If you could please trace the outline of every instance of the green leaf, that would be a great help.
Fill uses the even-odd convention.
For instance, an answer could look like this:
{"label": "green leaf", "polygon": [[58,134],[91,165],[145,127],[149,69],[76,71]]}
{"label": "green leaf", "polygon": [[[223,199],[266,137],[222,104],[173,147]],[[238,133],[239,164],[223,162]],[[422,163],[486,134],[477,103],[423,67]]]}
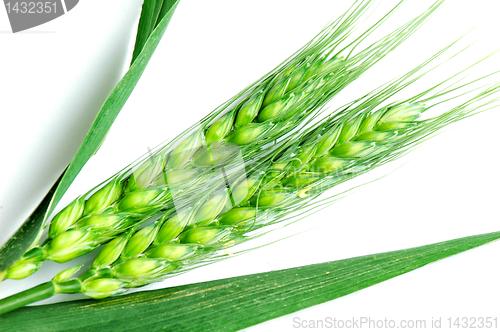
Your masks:
{"label": "green leaf", "polygon": [[[162,10],[164,3],[170,1],[158,0],[144,0],[142,8],[138,28],[136,40],[131,63],[133,63],[139,55],[151,34],[156,26],[157,21],[161,20],[160,13]],[[167,11],[172,7],[174,3],[166,3],[165,7]]]}
{"label": "green leaf", "polygon": [[165,16],[166,15],[167,15],[170,10],[174,5],[176,6],[179,0],[163,0],[163,4],[161,8],[161,10],[158,16],[155,27],[158,26],[158,25]]}
{"label": "green leaf", "polygon": [[103,142],[112,124],[124,105],[139,80],[167,27],[179,1],[173,3],[146,40],[143,47],[130,68],[105,101],[75,156],[66,170],[34,212],[0,250],[0,281],[2,273],[24,253],[35,240],[47,217],[52,211],[90,157],[95,154]]}
{"label": "green leaf", "polygon": [[0,331],[31,331],[35,322],[38,331],[92,331],[96,330],[117,331],[145,330],[152,331],[174,330],[179,331],[235,331],[312,306],[338,298],[406,273],[438,260],[454,255],[499,239],[500,232],[494,232],[408,249],[283,270],[175,287],[159,290],[141,292],[102,300],[83,300],[25,308],[0,316]]}

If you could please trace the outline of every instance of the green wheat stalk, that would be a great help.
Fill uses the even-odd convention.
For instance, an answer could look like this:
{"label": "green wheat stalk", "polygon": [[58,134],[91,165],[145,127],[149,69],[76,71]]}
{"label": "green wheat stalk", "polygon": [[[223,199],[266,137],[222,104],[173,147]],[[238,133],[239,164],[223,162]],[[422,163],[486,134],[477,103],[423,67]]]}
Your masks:
{"label": "green wheat stalk", "polygon": [[[294,213],[308,213],[337,199],[336,195],[318,199],[325,191],[366,172],[401,157],[447,125],[498,106],[500,102],[499,83],[470,88],[495,73],[459,85],[458,74],[414,96],[401,101],[383,105],[386,101],[427,73],[416,74],[450,47],[446,47],[414,70],[338,110],[305,131],[294,133],[275,150],[273,154],[250,165],[248,175],[232,189],[220,183],[200,204],[198,196],[184,202],[186,207],[195,207],[164,214],[141,229],[135,226],[106,244],[95,259],[90,270],[78,278],[71,278],[82,266],[75,266],[60,273],[53,280],[0,301],[0,314],[59,293],[81,293],[97,299],[123,293],[128,289],[156,282],[193,268],[231,256],[227,249],[262,234],[260,230],[284,220]],[[422,119],[426,111],[460,97],[468,96],[475,93],[472,97],[436,117]],[[222,207],[227,206],[229,197],[242,195],[241,203],[224,211]],[[223,150],[227,142],[214,143],[212,158],[218,158],[219,149]],[[215,216],[200,220],[200,211],[216,211]],[[231,165],[231,156],[222,153],[223,165]],[[192,157],[194,161],[205,156],[197,151]],[[448,87],[442,87],[454,79]]]}
{"label": "green wheat stalk", "polygon": [[[172,195],[172,187],[184,193],[175,197],[177,201],[198,194],[189,189],[213,176],[210,167],[205,170],[198,166],[208,166],[212,161],[197,150],[210,144],[213,157],[217,152],[230,155],[235,151],[217,142],[233,143],[237,145],[245,163],[265,158],[275,151],[268,145],[277,140],[285,140],[290,133],[307,125],[336,94],[414,33],[444,1],[438,1],[426,11],[365,49],[356,53],[357,46],[388,18],[403,2],[399,4],[361,35],[349,41],[356,23],[366,15],[373,1],[357,1],[349,10],[322,30],[315,38],[269,74],[224,104],[202,120],[201,124],[190,128],[176,139],[156,149],[153,155],[144,157],[87,193],[77,198],[51,220],[47,239],[42,243],[34,246],[1,275],[0,279],[22,279],[36,272],[46,259],[61,263],[66,262],[89,252],[129,230],[160,215],[167,215],[176,209]],[[214,211],[207,207],[197,209],[199,220],[209,220],[223,210],[220,204]],[[229,197],[225,191],[212,194],[218,197]]]}

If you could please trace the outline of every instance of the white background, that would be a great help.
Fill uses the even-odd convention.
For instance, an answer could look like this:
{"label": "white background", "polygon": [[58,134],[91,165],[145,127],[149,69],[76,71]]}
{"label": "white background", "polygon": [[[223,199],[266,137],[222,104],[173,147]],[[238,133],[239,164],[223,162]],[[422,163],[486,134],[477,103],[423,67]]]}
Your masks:
{"label": "white background", "polygon": [[[364,183],[389,173],[387,177],[357,189],[353,194],[332,206],[264,239],[268,242],[296,233],[300,234],[251,253],[184,274],[148,288],[155,288],[242,275],[413,247],[466,236],[499,230],[498,124],[500,120],[500,109],[495,109],[453,125],[401,161],[378,170],[354,183]],[[74,155],[100,106],[129,65],[142,0],[85,0],[61,18],[22,33],[12,35],[5,11],[0,8],[0,174],[0,244],[4,243],[30,214]],[[352,1],[298,0],[211,1],[183,0],[142,78],[112,128],[100,151],[90,160],[62,200],[57,210],[163,141],[176,135],[277,65],[316,34],[332,18],[343,11]],[[453,257],[337,300],[259,325],[249,330],[294,330],[293,319],[314,320],[330,317],[340,319],[367,317],[374,319],[425,319],[454,317],[500,317],[500,272],[498,261],[500,243],[497,242]],[[449,42],[483,22],[464,43],[485,36],[450,66],[449,73],[456,72],[500,46],[500,27],[498,23],[498,0],[465,1],[453,0],[414,36],[361,79],[340,94],[332,103],[332,110],[406,71]],[[47,261],[36,275],[22,281],[7,280],[0,284],[0,298],[45,281],[73,262],[62,265]],[[401,10],[376,33],[380,37],[426,7],[431,2],[410,0]],[[382,14],[396,2],[384,0],[374,16]],[[485,71],[500,70],[499,61],[491,61]],[[74,298],[58,295],[52,301]],[[427,86],[445,76],[426,81]]]}

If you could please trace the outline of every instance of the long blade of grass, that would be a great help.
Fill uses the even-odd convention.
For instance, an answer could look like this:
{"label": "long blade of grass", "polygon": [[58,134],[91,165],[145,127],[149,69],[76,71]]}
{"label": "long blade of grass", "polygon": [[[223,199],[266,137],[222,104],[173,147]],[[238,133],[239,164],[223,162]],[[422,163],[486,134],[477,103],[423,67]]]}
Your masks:
{"label": "long blade of grass", "polygon": [[138,293],[102,300],[82,300],[48,305],[28,307],[0,316],[0,331],[31,331],[35,322],[38,331],[78,331],[85,330],[128,331],[137,330],[160,331],[235,331],[306,308],[344,296],[422,267],[428,264],[488,243],[500,239],[500,231],[457,239],[424,246],[283,270],[225,279]]}
{"label": "long blade of grass", "polygon": [[179,1],[177,0],[172,5],[169,1],[170,8],[164,15],[150,34],[130,68],[105,101],[75,156],[56,185],[51,190],[32,214],[0,250],[0,281],[3,272],[19,258],[34,242],[45,221],[90,157],[97,152],[112,124],[135,87],[146,67],[167,27]]}

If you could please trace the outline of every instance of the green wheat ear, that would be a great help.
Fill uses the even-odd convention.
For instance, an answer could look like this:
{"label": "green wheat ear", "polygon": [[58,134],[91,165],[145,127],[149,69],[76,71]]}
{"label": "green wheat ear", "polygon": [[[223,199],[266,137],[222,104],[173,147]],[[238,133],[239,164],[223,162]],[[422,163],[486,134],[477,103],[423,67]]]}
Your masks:
{"label": "green wheat ear", "polygon": [[[409,82],[413,82],[411,73],[345,107],[303,133],[298,133],[272,157],[273,163],[261,163],[254,176],[248,178],[259,187],[248,201],[212,218],[208,221],[202,217],[199,223],[193,222],[193,216],[202,213],[212,214],[212,209],[204,209],[205,205],[219,206],[218,200],[226,198],[218,192],[214,195],[205,195],[206,200],[184,215],[166,216],[141,229],[133,229],[108,243],[94,261],[93,267],[78,279],[70,279],[80,266],[63,271],[50,282],[7,298],[0,301],[0,314],[59,293],[81,293],[96,299],[104,298],[125,292],[128,288],[137,287],[161,280],[201,264],[205,264],[224,257],[219,252],[254,237],[251,233],[260,228],[283,220],[290,213],[306,209],[321,201],[316,199],[323,191],[395,159],[413,148],[445,126],[477,113],[499,106],[500,83],[493,84],[465,102],[436,117],[422,120],[421,115],[431,108],[442,104],[437,98],[456,92],[458,88],[450,88],[425,98],[433,89],[428,90],[409,99],[387,106],[378,106],[396,93]],[[376,147],[367,152],[358,148],[355,142]],[[301,167],[297,169],[295,156],[301,156]],[[263,181],[269,173],[273,175],[271,181]],[[100,225],[100,219],[87,223]],[[463,95],[457,92],[447,99]],[[468,87],[473,81],[460,87]],[[340,150],[343,157],[338,156]],[[327,141],[328,149],[324,148]]]}
{"label": "green wheat ear", "polygon": [[[500,102],[498,95],[500,84],[493,84],[465,102],[434,118],[420,119],[423,113],[442,104],[438,99],[444,96],[450,99],[463,95],[459,90],[469,86],[473,81],[458,88],[451,87],[438,93],[423,98],[448,80],[411,98],[384,107],[379,105],[415,80],[411,77],[428,63],[426,62],[405,76],[355,102],[316,125],[306,132],[300,133],[281,147],[281,152],[273,157],[273,164],[265,163],[248,180],[248,188],[258,182],[258,187],[246,202],[214,217],[210,222],[184,223],[184,228],[176,238],[161,239],[160,233],[154,241],[144,240],[151,243],[144,253],[132,259],[135,265],[144,260],[146,273],[142,275],[140,284],[146,280],[150,282],[158,281],[204,262],[221,256],[217,252],[254,237],[251,233],[264,226],[278,222],[294,211],[314,206],[316,197],[326,190],[395,159],[413,148],[445,126],[479,112],[498,106]],[[127,258],[123,257],[106,267],[118,282],[123,280],[114,272]],[[149,266],[156,266],[153,260],[171,262],[168,268],[162,266],[164,273],[160,275]],[[372,147],[368,151],[359,148],[359,144]],[[263,181],[267,174],[272,174],[271,181]],[[300,168],[296,167],[297,156],[300,156]],[[99,269],[91,275],[99,275]]]}
{"label": "green wheat ear", "polygon": [[[182,186],[186,197],[197,194],[189,191],[190,184],[204,182],[210,175],[213,161],[223,164],[232,158],[232,154],[216,144],[231,143],[240,146],[243,162],[248,163],[267,158],[276,151],[272,148],[261,148],[272,142],[282,139],[291,132],[304,127],[311,118],[321,112],[323,106],[344,88],[414,33],[444,1],[438,1],[425,12],[363,50],[358,50],[358,42],[366,38],[389,17],[401,4],[397,6],[371,27],[353,40],[349,40],[356,24],[365,18],[373,1],[369,0],[359,0],[346,12],[326,27],[306,45],[274,70],[221,106],[204,119],[200,125],[192,127],[178,138],[155,151],[74,201],[54,217],[50,226],[48,239],[42,244],[31,249],[9,268],[3,278],[22,279],[37,271],[44,260],[67,261],[82,255],[126,232],[135,225],[155,219],[174,208],[171,186]],[[233,195],[237,202],[250,198],[245,196],[248,188],[255,188],[254,183],[249,187],[242,184]],[[199,150],[211,146],[211,156],[204,155]],[[208,221],[222,209],[211,214],[204,212]],[[169,236],[177,236],[174,225]],[[107,227],[98,227],[93,223],[98,221]],[[224,205],[222,201],[216,204],[217,209]]]}
{"label": "green wheat ear", "polygon": [[[400,157],[446,126],[477,113],[500,106],[500,83],[490,85],[468,100],[433,118],[421,118],[430,109],[477,90],[470,87],[488,76],[470,82],[457,87],[455,83],[437,93],[433,92],[450,79],[408,99],[387,105],[381,105],[401,90],[421,77],[416,75],[428,61],[402,77],[347,105],[307,130],[291,136],[268,161],[258,163],[248,178],[243,180],[251,192],[242,203],[223,212],[220,208],[227,199],[227,188],[217,189],[203,196],[202,202],[196,197],[186,205],[195,206],[182,214],[169,214],[140,229],[133,229],[109,242],[95,259],[91,269],[80,278],[69,279],[81,267],[76,267],[63,272],[50,282],[0,301],[0,314],[60,292],[79,293],[98,299],[122,293],[129,288],[141,286],[164,279],[195,267],[228,257],[227,253],[221,253],[230,247],[258,236],[255,232],[264,227],[285,220],[290,214],[308,212],[331,202],[332,196],[319,200],[318,196],[328,189]],[[461,92],[466,88],[473,89],[468,92]],[[438,52],[432,60],[443,52]]]}

